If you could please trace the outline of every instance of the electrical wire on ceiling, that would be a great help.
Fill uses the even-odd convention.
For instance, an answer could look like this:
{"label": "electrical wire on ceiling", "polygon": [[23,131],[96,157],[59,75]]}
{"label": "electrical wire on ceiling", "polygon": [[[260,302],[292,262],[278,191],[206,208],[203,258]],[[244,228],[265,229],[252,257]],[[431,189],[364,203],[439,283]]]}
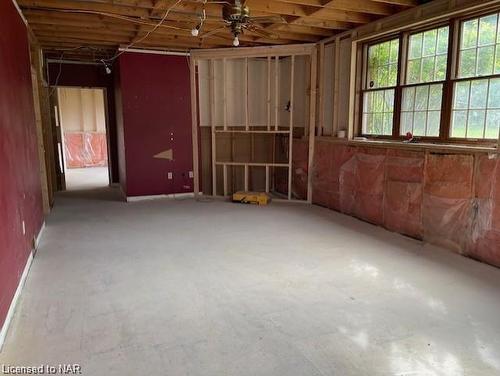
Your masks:
{"label": "electrical wire on ceiling", "polygon": [[[97,48],[89,46],[77,46],[79,47],[61,49],[63,50],[59,58],[59,69],[53,86],[52,84],[52,89],[49,93],[49,98],[52,96],[57,88],[62,71],[62,66],[65,53],[83,49],[88,49],[92,50],[94,58],[93,57],[93,62],[103,61],[95,58],[95,53],[96,51],[100,52],[104,52],[104,50]],[[50,82],[50,77],[49,80]]]}
{"label": "electrical wire on ceiling", "polygon": [[[180,4],[183,0],[177,0],[176,2],[166,9],[165,13],[159,22],[155,24],[146,21],[138,20],[128,17],[105,12],[87,10],[55,9],[49,9],[51,10],[66,13],[78,13],[95,14],[132,22],[143,25],[154,25],[152,29],[147,32],[143,37],[133,41],[123,48],[118,51],[111,57],[97,60],[95,58],[91,61],[98,61],[103,64],[107,74],[111,74],[111,67],[114,61],[115,60],[134,46],[144,41],[159,28],[162,27],[180,30],[186,30],[182,28],[169,25],[164,25],[164,23],[173,8]],[[60,63],[59,72],[54,86],[57,86],[62,69],[62,61],[65,52],[72,51],[84,48],[88,48],[98,50],[98,49],[88,46],[81,46],[64,50],[63,51],[60,57],[61,62]],[[49,94],[52,95],[54,90]]]}
{"label": "electrical wire on ceiling", "polygon": [[[87,10],[60,9],[48,8],[39,8],[41,9],[51,11],[66,13],[71,13],[88,14],[99,15],[103,16],[117,19],[133,23],[142,25],[155,26],[155,23],[133,18],[131,17],[106,12]],[[161,24],[160,26],[164,28],[170,28],[175,30],[179,30],[186,31],[186,29],[170,25]]]}
{"label": "electrical wire on ceiling", "polygon": [[176,2],[169,7],[167,9],[164,15],[160,21],[149,31],[142,37],[137,40],[133,41],[128,45],[124,48],[116,53],[112,58],[105,60],[111,63],[117,58],[120,56],[132,47],[137,44],[145,40],[146,39],[153,33],[164,23],[170,12],[170,11],[183,1],[184,0],[177,0]]}

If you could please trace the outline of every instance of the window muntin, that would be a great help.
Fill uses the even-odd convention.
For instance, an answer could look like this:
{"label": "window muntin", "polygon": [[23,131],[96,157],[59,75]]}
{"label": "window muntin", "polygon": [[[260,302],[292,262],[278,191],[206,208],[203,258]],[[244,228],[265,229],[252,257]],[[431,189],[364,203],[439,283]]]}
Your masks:
{"label": "window muntin", "polygon": [[414,84],[446,80],[446,74],[448,47],[449,31],[448,26],[434,29],[419,33],[410,35],[408,53],[406,75],[406,84]]}
{"label": "window muntin", "polygon": [[441,113],[443,84],[438,84],[411,86],[403,89],[402,98],[400,134],[404,136],[407,132],[411,132],[414,136],[420,136],[435,137],[439,136]]}
{"label": "window muntin", "polygon": [[397,81],[399,46],[399,39],[394,39],[389,41],[384,42],[373,45],[368,48],[367,82],[366,89],[372,89],[396,86]]}
{"label": "window muntin", "polygon": [[393,123],[393,117],[394,99],[395,89],[386,89],[384,90],[379,90],[369,91],[364,93],[363,122],[363,133],[369,135],[392,135]]}
{"label": "window muntin", "polygon": [[462,22],[460,33],[460,45],[458,57],[458,80],[454,82],[450,132],[450,138],[473,139],[498,139],[499,135],[500,119],[500,67],[500,14],[496,13],[472,19]]}
{"label": "window muntin", "polygon": [[406,62],[406,84],[415,85],[403,87],[402,92],[402,101],[400,123],[400,136],[410,132],[415,136],[424,137],[438,137],[440,133],[441,111],[443,95],[443,84],[429,84],[433,82],[442,82],[446,79],[449,33],[449,26],[444,26],[409,35],[408,50]]}
{"label": "window muntin", "polygon": [[363,134],[372,135],[392,135],[394,112],[395,86],[397,85],[398,71],[399,47],[399,39],[397,38],[369,46],[367,53],[367,61],[365,90],[363,94]]}
{"label": "window muntin", "polygon": [[455,83],[453,103],[451,131],[451,137],[456,138],[489,139],[496,139],[499,137],[500,117],[500,78],[483,79],[459,81]]}
{"label": "window muntin", "polygon": [[469,20],[462,23],[461,28],[458,78],[464,78],[486,76],[496,74],[500,74],[500,50],[499,13]]}
{"label": "window muntin", "polygon": [[[409,132],[416,136],[439,138],[445,140],[489,141],[498,139],[500,127],[500,14],[496,13],[483,15],[455,23],[453,19],[446,25],[412,34],[401,33],[399,37],[391,40],[369,45],[366,50],[365,73],[362,90],[362,106],[361,133],[370,136],[391,136],[395,134],[402,136]],[[452,47],[449,43],[452,38],[452,32],[459,42],[453,51],[449,51]],[[399,57],[399,47],[401,43],[404,54]],[[398,66],[403,69],[401,76],[398,71]],[[398,121],[393,124],[392,118]]]}

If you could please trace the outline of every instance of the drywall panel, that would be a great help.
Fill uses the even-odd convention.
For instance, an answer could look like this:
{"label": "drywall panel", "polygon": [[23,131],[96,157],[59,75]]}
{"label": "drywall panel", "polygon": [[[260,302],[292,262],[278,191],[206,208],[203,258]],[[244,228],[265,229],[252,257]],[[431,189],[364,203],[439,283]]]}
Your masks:
{"label": "drywall panel", "polygon": [[97,132],[106,133],[105,112],[103,90],[99,89],[60,87],[58,91],[61,122],[64,132]]}
{"label": "drywall panel", "polygon": [[267,106],[268,84],[267,80],[268,74],[268,62],[266,58],[258,58],[254,59],[249,59],[248,64],[248,96],[249,118],[249,122],[250,126],[267,126]]}
{"label": "drywall panel", "polygon": [[226,80],[226,113],[228,126],[235,127],[245,127],[245,123],[246,89],[245,85],[246,79],[245,59],[234,59],[232,60],[227,60],[225,76]]}
{"label": "drywall panel", "polygon": [[335,44],[326,44],[324,50],[324,59],[323,63],[324,65],[323,69],[324,73],[323,80],[323,108],[319,110],[323,112],[323,135],[332,135],[333,123],[334,99],[334,83],[335,59]]}
{"label": "drywall panel", "polygon": [[340,50],[339,73],[339,78],[338,113],[338,129],[347,129],[349,118],[350,79],[351,45],[351,38],[340,40]]}
{"label": "drywall panel", "polygon": [[199,117],[199,123],[201,127],[211,126],[210,121],[210,63],[207,59],[199,62],[198,67],[198,89],[199,97],[198,95]]}
{"label": "drywall panel", "polygon": [[193,192],[193,179],[190,173],[193,167],[192,156],[190,89],[190,72],[185,57],[136,53],[123,53],[119,59],[125,156],[126,162],[126,187],[127,196],[134,196]]}

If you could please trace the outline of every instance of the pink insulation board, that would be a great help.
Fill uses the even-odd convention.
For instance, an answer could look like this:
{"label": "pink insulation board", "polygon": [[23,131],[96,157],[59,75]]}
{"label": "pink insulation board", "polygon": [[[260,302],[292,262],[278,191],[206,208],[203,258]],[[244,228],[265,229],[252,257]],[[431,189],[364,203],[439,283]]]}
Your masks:
{"label": "pink insulation board", "polygon": [[64,144],[66,163],[66,168],[79,168],[90,167],[107,166],[107,152],[106,133],[85,132],[66,132],[64,135]]}
{"label": "pink insulation board", "polygon": [[345,213],[396,232],[449,248],[454,251],[500,267],[500,188],[500,160],[484,154],[452,154],[382,148],[350,146],[325,140],[316,140],[313,176],[313,203]]}

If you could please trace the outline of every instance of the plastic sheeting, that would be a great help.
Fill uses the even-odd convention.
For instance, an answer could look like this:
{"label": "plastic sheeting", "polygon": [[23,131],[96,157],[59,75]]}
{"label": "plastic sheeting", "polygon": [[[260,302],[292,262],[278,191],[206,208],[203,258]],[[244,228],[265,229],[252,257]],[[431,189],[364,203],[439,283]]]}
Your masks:
{"label": "plastic sheeting", "polygon": [[107,166],[107,155],[106,134],[104,133],[88,132],[68,132],[64,134],[64,143],[66,163],[66,168],[77,168],[90,167]]}
{"label": "plastic sheeting", "polygon": [[483,261],[500,266],[500,187],[500,159],[487,155],[449,154],[381,148],[357,147],[317,140],[314,164],[313,185],[313,202],[317,204],[343,212],[394,231],[430,242]]}

